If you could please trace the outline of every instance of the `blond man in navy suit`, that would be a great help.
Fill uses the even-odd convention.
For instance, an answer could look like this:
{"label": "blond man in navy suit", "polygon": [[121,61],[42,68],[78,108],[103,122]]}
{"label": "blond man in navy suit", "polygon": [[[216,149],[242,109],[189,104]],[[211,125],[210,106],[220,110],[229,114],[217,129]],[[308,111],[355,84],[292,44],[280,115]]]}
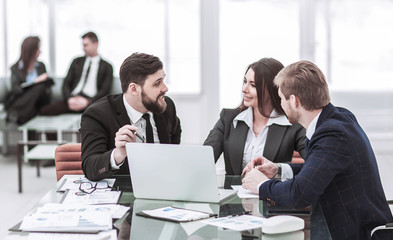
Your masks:
{"label": "blond man in navy suit", "polygon": [[[328,86],[324,76],[320,69],[314,64],[308,61],[301,61],[292,64],[281,70],[275,79],[275,83],[279,88],[278,93],[281,99],[281,104],[287,115],[290,122],[299,123],[306,128],[306,160],[304,164],[289,164],[289,168],[281,168],[270,161],[261,157],[253,160],[244,170],[247,174],[243,180],[243,187],[259,194],[260,199],[272,205],[300,208],[312,205],[313,209],[311,220],[312,224],[319,212],[319,219],[326,223],[331,239],[370,239],[371,230],[376,227],[393,221],[392,214],[389,208],[382,186],[375,156],[369,140],[352,113],[344,108],[336,107],[331,104]],[[379,231],[372,239],[393,239],[393,231]],[[311,224],[311,238],[316,231]],[[329,239],[329,236],[319,236],[318,239]],[[273,179],[277,174],[281,175],[282,182],[278,178]]]}

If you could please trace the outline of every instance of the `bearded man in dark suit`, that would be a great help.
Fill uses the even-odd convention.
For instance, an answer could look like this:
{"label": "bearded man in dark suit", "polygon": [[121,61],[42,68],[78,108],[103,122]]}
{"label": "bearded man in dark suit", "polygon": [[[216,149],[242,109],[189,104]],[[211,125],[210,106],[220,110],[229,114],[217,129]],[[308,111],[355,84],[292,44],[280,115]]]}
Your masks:
{"label": "bearded man in dark suit", "polygon": [[82,114],[80,131],[82,142],[82,166],[85,176],[89,179],[95,181],[119,175],[129,174],[127,155],[125,147],[126,143],[133,142],[164,143],[180,144],[181,132],[180,121],[176,114],[176,109],[172,100],[164,94],[169,90],[164,82],[165,75],[162,62],[157,57],[143,53],[135,53],[124,60],[119,73],[123,94],[109,95],[91,104]]}

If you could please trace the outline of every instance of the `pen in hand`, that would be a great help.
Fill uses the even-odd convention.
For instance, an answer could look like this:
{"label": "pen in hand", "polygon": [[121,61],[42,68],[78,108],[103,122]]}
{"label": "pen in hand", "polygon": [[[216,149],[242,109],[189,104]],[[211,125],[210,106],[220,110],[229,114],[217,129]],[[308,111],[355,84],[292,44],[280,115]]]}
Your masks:
{"label": "pen in hand", "polygon": [[131,130],[132,133],[136,135],[136,137],[138,137],[144,144],[145,142],[145,138],[138,133],[133,130]]}

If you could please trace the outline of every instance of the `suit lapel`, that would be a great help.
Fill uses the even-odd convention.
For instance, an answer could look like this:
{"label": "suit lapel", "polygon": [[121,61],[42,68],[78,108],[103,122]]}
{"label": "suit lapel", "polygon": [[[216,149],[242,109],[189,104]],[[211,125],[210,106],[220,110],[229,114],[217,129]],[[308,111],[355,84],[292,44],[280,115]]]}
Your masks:
{"label": "suit lapel", "polygon": [[166,127],[166,122],[163,115],[161,114],[158,115],[154,114],[153,115],[153,116],[157,130],[158,136],[161,144],[162,143],[170,143],[169,140],[169,135],[168,131]]}
{"label": "suit lapel", "polygon": [[267,137],[264,149],[263,156],[273,162],[276,156],[278,151],[281,144],[281,142],[286,131],[286,127],[275,125],[277,124],[271,124],[273,125],[269,126]]}
{"label": "suit lapel", "polygon": [[240,173],[242,171],[242,167],[244,148],[249,128],[246,123],[242,121],[238,121],[236,128],[234,128],[232,121],[231,124],[231,136],[228,141],[229,152],[230,158],[231,163],[234,174]]}
{"label": "suit lapel", "polygon": [[103,64],[103,60],[101,59],[100,58],[99,65],[97,73],[97,79],[96,84],[98,89],[99,87],[99,85],[101,80],[101,76],[103,76],[102,72],[103,70],[103,66],[102,68]]}
{"label": "suit lapel", "polygon": [[117,123],[119,126],[119,128],[127,124],[130,124],[130,120],[124,105],[123,100],[123,96],[124,95],[120,94],[114,99],[113,105],[114,105],[116,119]]}

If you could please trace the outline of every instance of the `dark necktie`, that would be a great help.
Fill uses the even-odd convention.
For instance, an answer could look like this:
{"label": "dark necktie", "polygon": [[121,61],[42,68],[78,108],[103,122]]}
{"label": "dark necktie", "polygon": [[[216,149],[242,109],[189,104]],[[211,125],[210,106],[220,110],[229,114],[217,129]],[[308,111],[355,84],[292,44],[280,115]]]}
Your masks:
{"label": "dark necktie", "polygon": [[149,143],[154,143],[154,140],[152,126],[150,120],[150,115],[147,113],[146,113],[142,116],[146,121],[146,142]]}
{"label": "dark necktie", "polygon": [[83,94],[83,90],[85,86],[86,85],[90,70],[91,64],[92,61],[90,60],[88,64],[89,64],[85,75],[84,81],[82,85],[82,87],[80,93],[82,96]]}

